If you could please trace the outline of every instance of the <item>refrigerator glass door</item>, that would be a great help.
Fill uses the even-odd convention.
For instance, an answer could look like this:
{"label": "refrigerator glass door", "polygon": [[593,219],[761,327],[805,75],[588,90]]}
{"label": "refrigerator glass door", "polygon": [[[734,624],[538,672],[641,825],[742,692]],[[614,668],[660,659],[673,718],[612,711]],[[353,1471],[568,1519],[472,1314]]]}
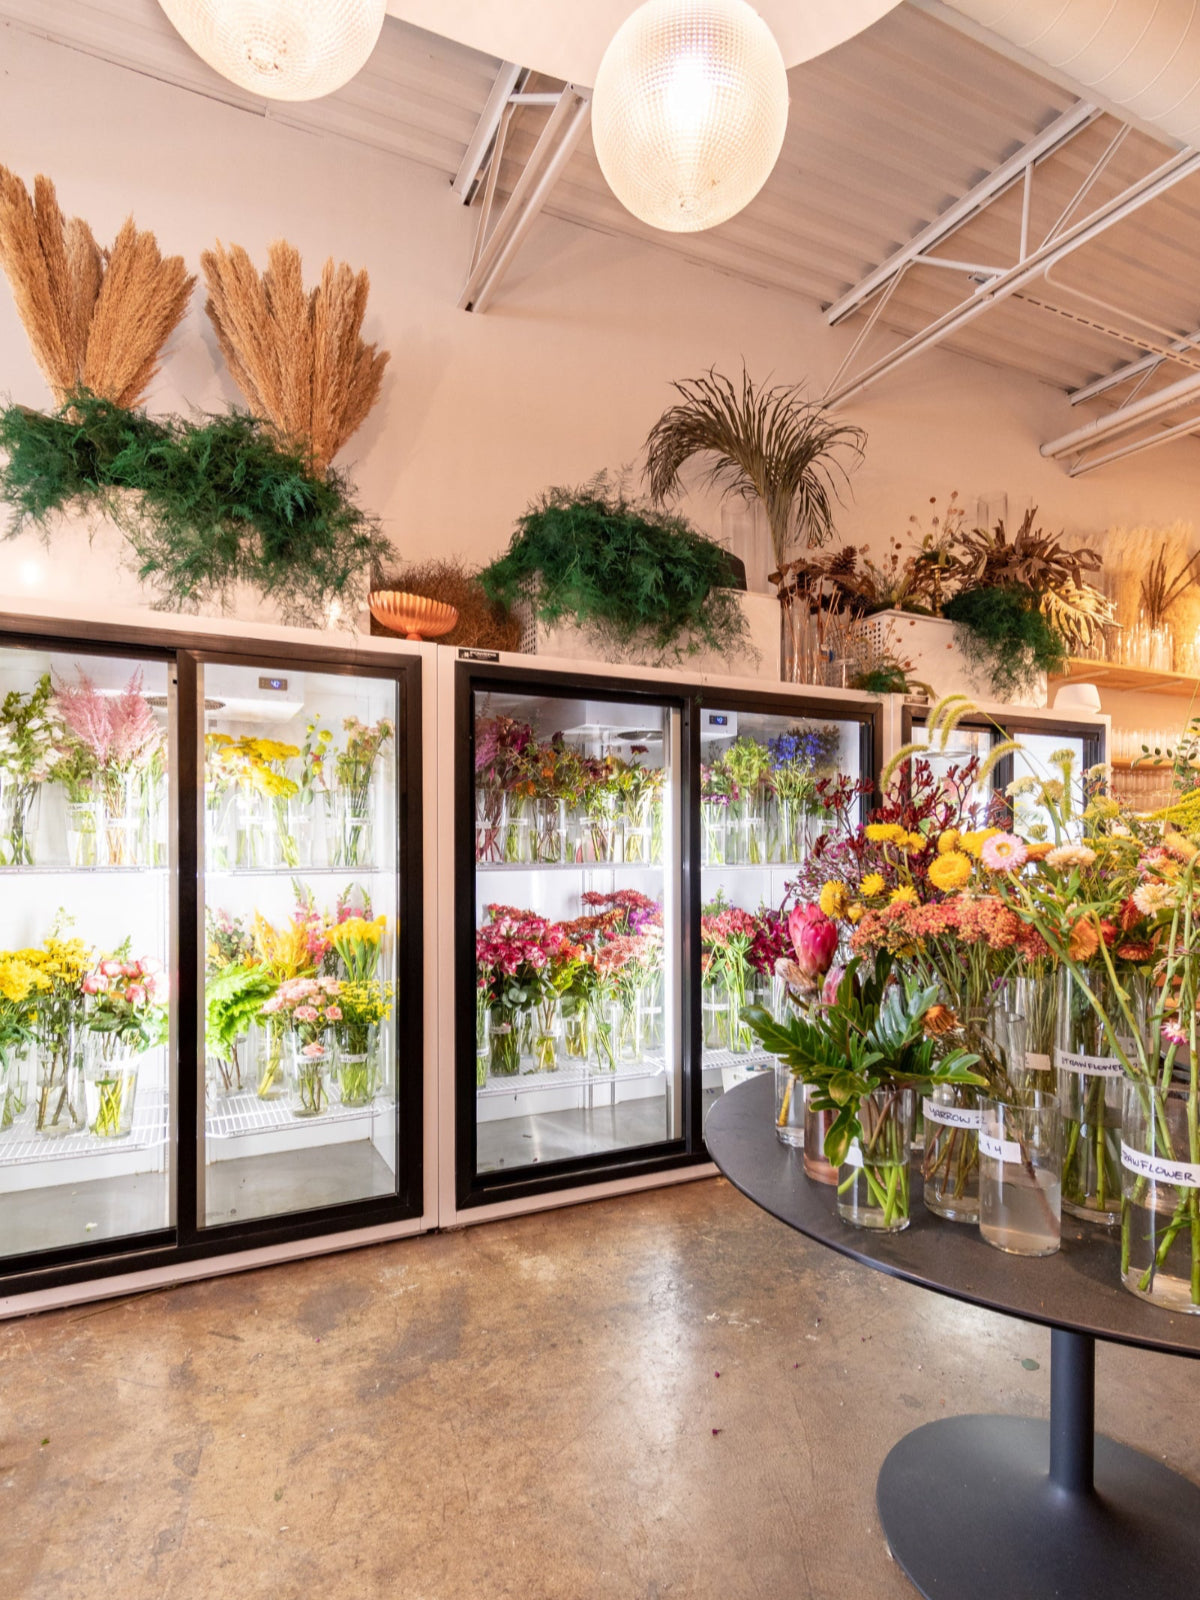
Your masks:
{"label": "refrigerator glass door", "polygon": [[398,1181],[397,1026],[398,807],[397,682],[391,677],[207,662],[200,667],[203,742],[202,863],[204,1112],[200,1125],[198,1221],[208,1228],[396,1194]]}
{"label": "refrigerator glass door", "polygon": [[[1012,736],[1020,741],[1021,748],[1012,754],[1013,779],[1032,778],[1038,785],[1063,783],[1065,773],[1069,774],[1070,790],[1066,835],[1074,839],[1082,834],[1082,815],[1087,764],[1094,739],[1062,732],[1021,729],[1012,731]],[[1040,835],[1036,832],[1031,836],[1055,839],[1050,811],[1041,804],[1036,793],[1013,792],[1013,827],[1022,835],[1028,837],[1031,829],[1046,831]],[[1070,758],[1069,768],[1053,757],[1068,754]]]}
{"label": "refrigerator glass door", "polygon": [[174,725],[171,670],[165,661],[51,648],[0,647],[0,1255],[9,1259],[154,1233],[174,1226],[172,1165],[174,1094],[168,1041],[175,1029],[170,871],[174,843],[168,792]]}
{"label": "refrigerator glass door", "polygon": [[679,711],[662,705],[521,692],[472,688],[471,711],[474,732],[475,1102],[475,1175],[508,1174],[552,1162],[588,1160],[681,1138],[682,1125],[679,1014]]}
{"label": "refrigerator glass door", "polygon": [[782,1021],[790,1010],[784,986],[774,971],[777,958],[788,951],[784,918],[797,899],[796,883],[818,838],[832,838],[859,824],[863,799],[854,788],[864,776],[864,723],[832,716],[740,709],[707,701],[701,711],[699,818],[701,878],[700,959],[700,1031],[704,1107],[752,1073],[773,1069],[773,1059],[761,1048],[741,1014],[746,1005],[763,1005]]}

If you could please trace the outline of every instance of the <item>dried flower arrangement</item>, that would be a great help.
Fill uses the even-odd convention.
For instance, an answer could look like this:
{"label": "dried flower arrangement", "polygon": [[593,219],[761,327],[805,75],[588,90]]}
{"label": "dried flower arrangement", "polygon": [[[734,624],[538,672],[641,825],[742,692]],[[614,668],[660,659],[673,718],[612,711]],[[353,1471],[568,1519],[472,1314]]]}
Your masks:
{"label": "dried flower arrangement", "polygon": [[242,246],[217,247],[202,254],[201,261],[209,293],[205,308],[232,376],[255,415],[267,419],[285,448],[305,447],[314,470],[321,474],[365,419],[378,398],[389,353],[363,341],[361,332],[369,288],[367,271],[354,272],[347,264],[326,260],[317,287],[304,289],[300,254],[293,245],[279,239],[268,247],[268,268],[260,275]]}
{"label": "dried flower arrangement", "polygon": [[185,314],[195,281],[180,256],[162,257],[154,233],[137,229],[129,217],[111,246],[102,250],[85,220],[63,217],[53,183],[42,174],[35,177],[33,197],[18,176],[0,165],[0,266],[7,275],[36,360],[59,404],[81,387],[126,408],[141,400],[157,372],[162,348]]}

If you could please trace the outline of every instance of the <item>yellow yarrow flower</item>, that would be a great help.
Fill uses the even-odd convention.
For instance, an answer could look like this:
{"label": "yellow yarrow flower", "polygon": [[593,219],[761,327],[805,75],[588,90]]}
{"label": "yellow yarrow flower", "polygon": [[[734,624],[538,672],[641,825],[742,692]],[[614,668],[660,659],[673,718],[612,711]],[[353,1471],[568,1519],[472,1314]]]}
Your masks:
{"label": "yellow yarrow flower", "polygon": [[919,904],[917,892],[911,885],[904,885],[893,890],[889,900],[889,904]]}
{"label": "yellow yarrow flower", "polygon": [[886,885],[884,877],[878,873],[870,873],[863,878],[859,886],[859,892],[862,897],[869,898],[880,895],[884,892]]}
{"label": "yellow yarrow flower", "polygon": [[943,892],[951,892],[966,885],[971,876],[971,861],[968,855],[957,849],[939,855],[931,865],[929,871],[929,878],[936,888]]}
{"label": "yellow yarrow flower", "polygon": [[844,916],[849,902],[849,898],[845,886],[839,882],[831,880],[825,883],[820,891],[819,900],[820,909],[826,916],[836,920]]}
{"label": "yellow yarrow flower", "polygon": [[868,840],[878,843],[899,843],[907,838],[907,830],[895,823],[873,823],[866,826],[865,833]]}
{"label": "yellow yarrow flower", "polygon": [[960,830],[952,827],[943,831],[939,836],[937,843],[938,854],[945,854],[958,849],[961,837]]}

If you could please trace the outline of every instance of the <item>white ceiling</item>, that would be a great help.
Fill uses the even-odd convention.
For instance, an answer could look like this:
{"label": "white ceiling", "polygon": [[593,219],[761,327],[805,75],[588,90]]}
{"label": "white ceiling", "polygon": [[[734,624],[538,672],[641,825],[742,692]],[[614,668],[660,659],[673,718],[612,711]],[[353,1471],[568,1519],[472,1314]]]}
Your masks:
{"label": "white ceiling", "polygon": [[[396,18],[522,66],[585,86],[593,85],[603,52],[619,26],[641,3],[636,0],[502,0],[387,0],[387,11]],[[757,0],[755,8],[772,30],[788,67],[807,61],[852,37],[899,4],[901,0]]]}

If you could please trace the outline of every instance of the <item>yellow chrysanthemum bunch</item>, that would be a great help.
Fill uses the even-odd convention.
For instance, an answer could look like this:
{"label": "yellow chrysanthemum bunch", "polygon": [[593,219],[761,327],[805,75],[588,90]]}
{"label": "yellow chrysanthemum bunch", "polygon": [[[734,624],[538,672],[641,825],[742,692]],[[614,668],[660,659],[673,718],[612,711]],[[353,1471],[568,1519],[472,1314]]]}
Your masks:
{"label": "yellow chrysanthemum bunch", "polygon": [[929,880],[941,892],[951,892],[965,886],[969,881],[971,874],[971,858],[961,850],[951,850],[939,855],[929,868]]}
{"label": "yellow chrysanthemum bunch", "polygon": [[15,1005],[19,1005],[27,1000],[34,994],[49,987],[51,980],[35,965],[23,958],[21,954],[8,952],[0,954],[0,997]]}

